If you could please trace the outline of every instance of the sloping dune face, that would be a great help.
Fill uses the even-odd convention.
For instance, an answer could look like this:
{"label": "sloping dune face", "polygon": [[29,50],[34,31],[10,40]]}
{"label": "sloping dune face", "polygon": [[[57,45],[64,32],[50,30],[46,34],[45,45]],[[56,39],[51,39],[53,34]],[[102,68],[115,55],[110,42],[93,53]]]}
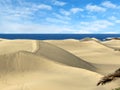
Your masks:
{"label": "sloping dune face", "polygon": [[[26,40],[4,40],[0,42],[0,90],[110,90],[113,88],[117,87],[117,84],[113,82],[105,86],[103,86],[97,87],[96,84],[102,76],[97,66],[102,67],[106,66],[98,63],[94,64],[87,62],[90,60],[82,59],[79,55],[77,49],[74,51],[75,48],[81,49],[78,47],[80,44],[83,48],[84,47],[83,43],[81,44],[76,40],[67,40],[61,43],[61,41],[46,41]],[[95,48],[91,45],[92,50],[97,50],[96,46]],[[109,48],[105,49],[112,52],[112,49]],[[68,42],[69,44],[69,45],[64,43]],[[73,42],[72,46],[70,43]],[[63,44],[64,48],[62,47],[61,47]],[[73,49],[69,48],[71,46]],[[58,46],[58,42],[59,44],[60,46]],[[90,47],[86,45],[88,49],[88,47]]]}
{"label": "sloping dune face", "polygon": [[111,40],[107,41],[105,41],[102,43],[109,47],[116,49],[120,49],[120,40]]}
{"label": "sloping dune face", "polygon": [[116,62],[112,62],[116,64],[120,61],[119,60],[120,57],[117,52],[114,51],[114,49],[110,48],[99,42],[97,42],[94,40],[87,41],[73,40],[65,40],[57,41],[47,40],[49,41],[44,41],[52,44],[53,44],[61,48],[62,48],[67,51],[77,56],[77,57],[81,57],[83,59],[87,60],[88,62],[97,63],[108,63],[108,59],[110,63],[113,61],[114,58],[116,60]]}
{"label": "sloping dune face", "polygon": [[120,62],[120,52],[117,51],[117,53],[114,49],[107,46],[103,43],[100,41],[92,39],[86,40],[88,41],[84,40],[79,40],[70,39],[66,40],[46,40],[44,41],[59,47],[65,50],[78,57],[81,58],[90,63],[94,63],[95,67],[97,67],[98,70],[99,68],[99,72],[103,74],[111,73],[112,72],[118,68],[119,68]]}
{"label": "sloping dune face", "polygon": [[85,69],[86,67],[86,69],[94,71],[95,69],[95,67],[94,67],[90,64],[85,61],[84,61],[81,59],[68,52],[63,49],[60,48],[48,43],[44,42],[40,42],[40,43],[39,47],[40,46],[39,50],[34,53],[37,55],[42,55],[49,59],[50,59],[55,62],[60,62],[58,63],[64,64],[70,66],[84,68]]}
{"label": "sloping dune face", "polygon": [[[36,46],[37,43],[36,42],[38,41],[32,40],[5,40],[1,42],[0,43],[0,54],[5,54],[12,53],[20,51],[25,51],[34,52],[36,49],[37,44]],[[3,48],[4,48],[4,49],[3,50]]]}
{"label": "sloping dune face", "polygon": [[[77,40],[63,40],[59,41],[47,40],[49,41],[44,41],[52,44],[53,44],[66,50],[78,56],[88,56],[87,52],[88,53],[90,54],[88,55],[97,54],[107,53],[103,51],[107,51],[105,50],[109,51],[114,51],[112,49],[107,47],[103,45],[101,44],[103,43],[100,43],[94,40],[85,41],[81,40],[83,41]],[[93,51],[95,52],[92,52]]]}

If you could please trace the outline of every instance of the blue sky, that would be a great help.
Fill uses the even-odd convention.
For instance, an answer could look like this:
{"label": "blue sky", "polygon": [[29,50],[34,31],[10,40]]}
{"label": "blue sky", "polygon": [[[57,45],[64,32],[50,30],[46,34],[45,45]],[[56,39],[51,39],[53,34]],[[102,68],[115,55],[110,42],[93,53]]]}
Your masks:
{"label": "blue sky", "polygon": [[43,33],[59,33],[57,34],[64,33],[70,33],[74,34],[88,33],[120,33],[120,0],[0,0],[0,33],[38,33],[36,34]]}

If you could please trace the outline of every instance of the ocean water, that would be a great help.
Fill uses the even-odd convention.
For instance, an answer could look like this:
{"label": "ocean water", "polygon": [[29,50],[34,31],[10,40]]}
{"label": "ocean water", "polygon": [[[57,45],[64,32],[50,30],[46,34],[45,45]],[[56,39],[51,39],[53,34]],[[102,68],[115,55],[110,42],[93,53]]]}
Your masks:
{"label": "ocean water", "polygon": [[92,38],[96,38],[100,40],[104,40],[105,38],[114,37],[120,37],[120,34],[0,34],[0,38],[11,39],[29,39],[44,40],[56,40],[71,39],[82,39],[88,37]]}

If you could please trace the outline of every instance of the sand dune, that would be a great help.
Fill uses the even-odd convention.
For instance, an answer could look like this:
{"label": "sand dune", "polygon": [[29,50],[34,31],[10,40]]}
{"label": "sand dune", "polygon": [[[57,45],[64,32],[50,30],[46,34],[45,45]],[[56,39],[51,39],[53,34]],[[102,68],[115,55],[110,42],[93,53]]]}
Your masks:
{"label": "sand dune", "polygon": [[[89,39],[91,40],[84,41],[69,39],[71,40],[47,40],[43,41],[29,40],[3,40],[0,44],[0,90],[112,90],[112,88],[118,87],[118,82],[114,82],[104,86],[97,87],[96,84],[98,81],[102,76],[102,74],[105,74],[113,71],[117,68],[119,67],[120,63],[119,58],[120,60],[119,52],[115,52],[113,49],[102,44],[98,41]],[[105,56],[110,56],[108,57]]]}
{"label": "sand dune", "polygon": [[[48,40],[44,41],[52,44],[53,44],[66,50],[74,54],[79,56],[79,54],[82,55],[84,55],[84,52],[86,56],[86,53],[89,53],[89,55],[97,53],[96,54],[106,53],[106,52],[111,51],[112,51],[114,50],[101,44],[100,43],[93,40],[86,41],[74,40],[61,40],[59,41],[55,40],[57,41],[53,40],[49,40],[47,41]],[[93,51],[95,52],[90,52]],[[105,52],[103,51],[107,51]]]}
{"label": "sand dune", "polygon": [[[0,43],[0,54],[5,54],[12,53],[24,50],[26,51],[33,52],[37,49],[37,45],[36,44],[38,43],[34,43],[38,41],[34,40],[5,40],[1,42]],[[3,48],[5,49],[2,49]]]}
{"label": "sand dune", "polygon": [[37,55],[42,55],[47,58],[55,62],[59,62],[59,63],[75,67],[78,67],[94,71],[95,69],[95,67],[83,60],[68,52],[63,49],[60,48],[48,43],[44,42],[40,42],[40,47],[38,51],[34,53]]}
{"label": "sand dune", "polygon": [[117,62],[119,59],[119,53],[114,51],[114,49],[113,49],[101,44],[102,43],[97,42],[93,40],[89,41],[82,41],[82,42],[78,40],[65,40],[57,41],[47,40],[49,41],[44,41],[52,44],[53,44],[61,48],[62,48],[67,51],[83,59],[89,61],[87,62],[98,63],[108,63],[107,60],[110,60],[113,61],[111,60],[113,56],[114,58],[115,56],[116,62],[113,63],[117,64],[119,62]]}
{"label": "sand dune", "polygon": [[120,40],[108,40],[110,41],[105,41],[102,43],[109,47],[117,49],[120,49]]}
{"label": "sand dune", "polygon": [[[73,40],[69,39],[71,40],[59,40],[61,41],[55,40],[48,40],[44,41],[47,42],[59,47],[73,54],[78,57],[83,59],[88,62],[92,63],[94,66],[94,63],[96,68],[96,64],[100,64],[97,67],[98,70],[99,68],[98,72],[100,70],[102,74],[110,73],[110,72],[115,70],[115,69],[119,68],[120,60],[119,62],[120,57],[120,53],[113,50],[115,49],[108,47],[105,45],[103,45],[99,40],[99,42],[93,39],[91,40],[83,41],[77,40],[71,39]],[[108,68],[103,68],[102,69],[103,65],[107,65],[110,67]],[[111,68],[112,66],[110,68],[111,62],[113,66],[114,65],[117,67]]]}
{"label": "sand dune", "polygon": [[[11,60],[11,63],[8,63],[7,66],[5,65],[2,67],[5,72],[3,72],[1,71],[0,85],[0,89],[3,90],[38,90],[42,89],[47,90],[51,89],[54,90],[67,90],[65,89],[74,90],[80,90],[78,89],[87,90],[94,90],[101,89],[105,90],[116,87],[116,85],[112,83],[112,87],[106,86],[102,87],[102,86],[98,88],[99,87],[95,86],[96,82],[98,81],[101,76],[101,75],[94,72],[89,71],[84,69],[71,67],[64,65],[59,64],[54,62],[51,62],[50,60],[43,57],[39,57],[29,53],[23,52],[19,52],[15,58],[16,60],[9,59]],[[90,81],[91,83],[86,82],[86,81]],[[3,64],[2,60],[1,63]],[[84,82],[86,83],[83,83]]]}

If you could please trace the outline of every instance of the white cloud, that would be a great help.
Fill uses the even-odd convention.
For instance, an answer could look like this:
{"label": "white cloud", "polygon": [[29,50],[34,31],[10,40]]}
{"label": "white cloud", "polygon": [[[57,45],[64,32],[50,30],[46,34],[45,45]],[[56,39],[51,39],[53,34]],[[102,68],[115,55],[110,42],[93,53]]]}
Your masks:
{"label": "white cloud", "polygon": [[[49,12],[46,11],[49,10],[55,9],[51,6],[46,4],[41,4],[25,2],[19,2],[20,5],[12,5],[12,0],[1,0],[0,3],[0,33],[93,33],[102,31],[103,32],[108,32],[104,30],[111,28],[114,24],[120,23],[120,20],[114,17],[111,17],[111,21],[109,18],[109,21],[105,20],[101,20],[93,19],[97,21],[83,22],[79,23],[81,24],[76,24],[80,21],[77,20],[74,24],[74,21],[72,21],[72,16],[69,16],[83,11],[83,9],[79,8],[72,8],[67,11],[68,10],[61,9],[59,13],[61,14],[51,12],[51,13],[48,17]],[[102,7],[95,5],[90,5],[90,4],[86,6],[86,9],[93,12],[102,12],[106,11],[106,9]],[[45,18],[39,18],[39,16],[36,17],[36,12],[42,15],[42,10],[44,15],[43,17]],[[40,19],[45,19],[43,20],[48,22],[39,22]],[[89,16],[87,15],[88,18],[91,19],[91,17],[96,18],[93,16]],[[64,4],[60,4],[59,2],[59,6],[66,5]],[[38,20],[39,21],[37,23],[36,20]],[[20,0],[15,0],[18,1],[22,1]],[[51,14],[51,18],[50,16]],[[113,20],[115,21],[112,21]]]}
{"label": "white cloud", "polygon": [[32,18],[34,14],[35,16],[35,12],[40,12],[42,10],[52,10],[52,6],[45,4],[38,4],[34,3],[26,2],[23,1],[22,3],[18,0],[16,0],[16,2],[18,5],[11,4],[14,2],[11,0],[3,0],[1,1],[0,2],[0,15],[3,16],[13,16],[21,18],[25,17],[23,18],[27,19],[25,18],[32,16]]}
{"label": "white cloud", "polygon": [[95,15],[81,15],[82,18],[88,18],[93,19],[97,19],[97,16]]}
{"label": "white cloud", "polygon": [[65,24],[63,25],[68,24],[69,24],[69,23],[71,19],[69,16],[65,16],[57,13],[53,13],[52,16],[54,17],[47,17],[46,20],[47,22],[55,24]]}
{"label": "white cloud", "polygon": [[106,10],[106,9],[97,5],[94,5],[88,4],[86,7],[87,10],[93,12],[105,12]]}
{"label": "white cloud", "polygon": [[83,9],[79,8],[71,8],[70,11],[75,14],[75,13],[79,12],[84,11]]}
{"label": "white cloud", "polygon": [[0,23],[0,28],[1,26],[0,30],[4,30],[5,31],[0,31],[0,33],[93,33],[104,32],[102,33],[107,32],[112,32],[109,29],[110,27],[114,25],[115,24],[106,20],[99,20],[88,22],[82,22],[79,24],[75,25],[63,24],[67,22],[60,21],[58,20],[57,22],[57,19],[50,18],[46,19],[51,22],[53,21],[54,22],[63,23],[61,24],[54,24],[50,23],[48,24],[44,24],[40,23],[42,24],[28,23],[20,23],[5,21],[2,23]]}
{"label": "white cloud", "polygon": [[60,13],[66,16],[68,16],[72,14],[76,14],[76,13],[84,11],[82,8],[71,8],[71,9],[67,11],[67,10],[62,9],[61,8]]}
{"label": "white cloud", "polygon": [[46,24],[48,25],[44,24],[37,24],[29,23],[25,24],[21,23],[17,23],[5,22],[7,24],[0,24],[0,28],[1,26],[0,30],[4,30],[2,31],[0,31],[0,33],[33,33],[31,34],[36,33],[38,34],[39,33],[66,33],[72,31],[69,27],[58,25]]}
{"label": "white cloud", "polygon": [[116,20],[115,22],[120,24],[120,20]]}
{"label": "white cloud", "polygon": [[[114,25],[115,24],[106,20],[96,20],[98,21],[86,22],[81,22],[79,26],[81,27],[79,27],[80,31],[84,31],[94,33],[95,32],[99,32],[103,30],[108,28],[109,27]],[[105,32],[105,31],[104,30],[104,32]]]}
{"label": "white cloud", "polygon": [[109,1],[106,1],[102,3],[103,6],[109,8],[117,8],[117,5],[114,4]]}
{"label": "white cloud", "polygon": [[36,5],[36,9],[43,9],[48,10],[52,10],[52,7],[49,5],[43,4],[39,4],[41,5]]}
{"label": "white cloud", "polygon": [[119,24],[120,23],[120,19],[116,18],[118,17],[112,16],[107,19],[112,20],[112,22]]}
{"label": "white cloud", "polygon": [[53,0],[53,4],[57,6],[63,6],[67,4],[68,3],[56,0]]}
{"label": "white cloud", "polygon": [[58,19],[68,21],[72,19],[68,16],[61,15],[56,13],[53,13],[54,16]]}
{"label": "white cloud", "polygon": [[66,16],[72,15],[71,14],[71,12],[69,11],[67,11],[63,9],[61,9],[60,12],[62,14]]}
{"label": "white cloud", "polygon": [[68,22],[64,20],[53,18],[46,18],[47,23],[48,22],[51,22],[55,24],[68,24]]}
{"label": "white cloud", "polygon": [[111,20],[115,20],[118,19],[114,16],[111,16],[107,19]]}

